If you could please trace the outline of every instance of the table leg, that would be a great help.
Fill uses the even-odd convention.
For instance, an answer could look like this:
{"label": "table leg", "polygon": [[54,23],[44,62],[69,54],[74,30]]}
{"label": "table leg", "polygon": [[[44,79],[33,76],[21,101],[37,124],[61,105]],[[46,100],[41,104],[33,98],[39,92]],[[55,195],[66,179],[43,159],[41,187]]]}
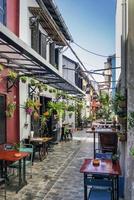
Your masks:
{"label": "table leg", "polygon": [[22,184],[22,175],[21,166],[22,168],[21,163],[21,158],[19,161],[19,170],[18,168],[19,172],[18,170],[19,176],[19,186],[16,192],[17,193],[19,191]]}
{"label": "table leg", "polygon": [[87,174],[84,173],[84,200],[87,200],[87,186],[86,182],[87,178]]}
{"label": "table leg", "polygon": [[23,161],[23,180],[24,184],[27,184],[26,177],[26,158],[24,156]]}
{"label": "table leg", "polygon": [[95,131],[93,132],[94,138],[94,159],[95,157],[95,147],[96,149],[95,144]]}
{"label": "table leg", "polygon": [[117,185],[117,200],[119,200],[119,177],[117,175],[116,179]]}

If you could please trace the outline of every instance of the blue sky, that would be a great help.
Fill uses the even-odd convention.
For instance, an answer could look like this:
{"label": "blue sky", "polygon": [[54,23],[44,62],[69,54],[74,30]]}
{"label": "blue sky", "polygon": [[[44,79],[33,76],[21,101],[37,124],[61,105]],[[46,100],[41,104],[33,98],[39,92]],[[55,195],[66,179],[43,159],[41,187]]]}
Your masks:
{"label": "blue sky", "polygon": [[[115,51],[115,35],[114,37],[115,31],[115,1],[117,0],[54,0],[57,5],[65,21],[65,22],[69,29],[75,42],[88,49],[91,51],[101,54],[106,55],[110,55],[114,53]],[[106,60],[106,58],[103,58],[95,56],[85,52],[74,45],[72,45],[72,46],[83,62],[88,70],[92,69],[96,69],[103,68],[104,64],[103,64]],[[75,59],[73,55],[68,51],[64,53],[74,59]],[[103,77],[95,76],[96,79],[101,78]]]}

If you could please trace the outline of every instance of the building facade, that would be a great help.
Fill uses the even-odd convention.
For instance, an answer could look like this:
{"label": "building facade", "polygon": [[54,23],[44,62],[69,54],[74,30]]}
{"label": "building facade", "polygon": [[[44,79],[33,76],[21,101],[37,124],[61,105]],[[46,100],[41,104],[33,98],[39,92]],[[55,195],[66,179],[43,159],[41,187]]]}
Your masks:
{"label": "building facade", "polygon": [[[28,100],[33,100],[39,103],[41,108],[37,110],[39,115],[46,111],[47,103],[54,100],[56,95],[56,91],[61,90],[73,94],[83,94],[82,91],[69,81],[64,79],[62,72],[62,49],[67,45],[66,41],[71,41],[72,38],[61,15],[53,2],[44,0],[43,1],[29,0],[31,1],[23,0],[14,0],[12,1],[6,0],[1,1],[0,19],[2,23],[0,26],[0,36],[1,46],[0,50],[1,78],[0,86],[1,110],[1,134],[2,132],[1,143],[10,142],[16,142],[30,135],[31,130],[37,132],[39,124],[33,122],[33,116],[32,116],[26,112],[26,104]],[[15,109],[12,117],[6,117],[7,109],[11,108],[11,104]],[[9,76],[9,68],[10,70],[10,75],[14,76],[14,81],[10,82],[8,78]],[[49,123],[50,131],[54,125],[51,123],[55,120],[51,119]],[[27,77],[25,83],[21,81],[23,76]],[[44,89],[41,91],[41,83]]]}

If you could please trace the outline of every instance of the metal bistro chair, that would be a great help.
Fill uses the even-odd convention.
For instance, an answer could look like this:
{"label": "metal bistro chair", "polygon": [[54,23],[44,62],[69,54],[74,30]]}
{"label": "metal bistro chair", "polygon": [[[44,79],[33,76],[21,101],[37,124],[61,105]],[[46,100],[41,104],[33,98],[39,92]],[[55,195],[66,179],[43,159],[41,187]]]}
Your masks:
{"label": "metal bistro chair", "polygon": [[5,178],[0,178],[0,189],[3,189],[4,190],[4,194],[3,195],[1,192],[0,197],[4,197],[5,200],[6,200],[6,182]]}
{"label": "metal bistro chair", "polygon": [[114,154],[118,153],[117,152],[118,137],[116,133],[100,133],[100,146],[101,150],[103,153],[108,152],[112,152]]}
{"label": "metal bistro chair", "polygon": [[[29,155],[26,160],[26,166],[29,166],[30,168],[30,176],[32,179],[32,172],[33,158],[33,145],[31,144],[22,144],[22,145],[19,149],[20,152],[25,152],[29,153]],[[9,165],[9,167],[15,169],[19,169],[19,162],[17,161]],[[22,166],[23,168],[23,163]]]}

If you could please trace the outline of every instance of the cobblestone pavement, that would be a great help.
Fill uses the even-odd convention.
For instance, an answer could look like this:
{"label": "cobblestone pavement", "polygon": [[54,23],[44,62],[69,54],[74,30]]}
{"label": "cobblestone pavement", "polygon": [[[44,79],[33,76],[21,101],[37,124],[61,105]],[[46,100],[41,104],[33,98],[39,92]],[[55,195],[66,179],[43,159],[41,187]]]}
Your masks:
{"label": "cobblestone pavement", "polygon": [[[93,139],[90,133],[86,133],[86,131],[80,131],[73,134],[73,141],[62,142],[54,146],[54,151],[49,152],[48,156],[42,162],[38,161],[34,163],[33,170],[33,175],[32,179],[28,178],[28,184],[16,194],[14,190],[15,189],[11,183],[8,187],[7,194],[7,200],[83,200],[83,174],[80,174],[79,170],[84,158],[91,157],[93,156]],[[0,198],[0,200],[2,199],[4,198]]]}

